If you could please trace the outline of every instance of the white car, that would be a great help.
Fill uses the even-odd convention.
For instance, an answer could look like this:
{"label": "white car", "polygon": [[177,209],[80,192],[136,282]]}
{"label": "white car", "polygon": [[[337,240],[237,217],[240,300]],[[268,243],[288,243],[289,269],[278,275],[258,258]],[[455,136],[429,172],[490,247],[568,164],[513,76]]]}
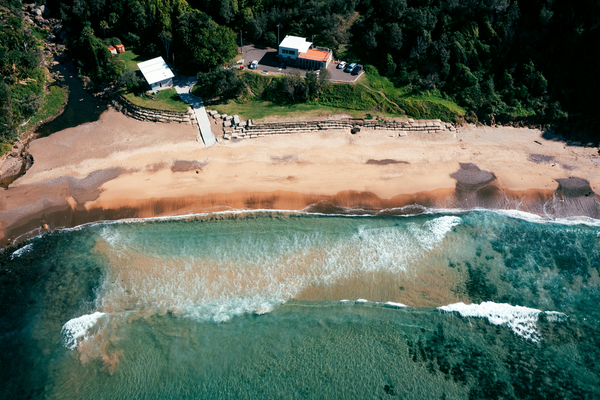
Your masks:
{"label": "white car", "polygon": [[344,61],[342,61],[338,64],[337,69],[342,69],[346,66],[346,62]]}
{"label": "white car", "polygon": [[250,69],[257,69],[258,65],[258,61],[257,60],[253,60],[250,64]]}

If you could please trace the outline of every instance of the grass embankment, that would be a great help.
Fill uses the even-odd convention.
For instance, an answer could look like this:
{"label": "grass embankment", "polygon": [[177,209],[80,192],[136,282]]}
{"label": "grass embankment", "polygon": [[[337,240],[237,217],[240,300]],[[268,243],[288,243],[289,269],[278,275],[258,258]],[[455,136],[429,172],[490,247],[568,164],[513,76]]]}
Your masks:
{"label": "grass embankment", "polygon": [[410,117],[421,119],[440,119],[447,122],[457,122],[465,114],[465,110],[457,104],[438,95],[414,95],[405,88],[396,88],[388,78],[380,76],[377,70],[373,67],[367,66],[365,75],[360,79],[359,83],[370,89],[383,93],[388,100],[402,109]]}
{"label": "grass embankment", "polygon": [[64,87],[54,86],[49,86],[49,93],[44,95],[44,102],[41,108],[21,125],[18,128],[15,136],[8,138],[3,142],[0,142],[0,157],[12,149],[12,142],[16,136],[20,136],[39,123],[57,114],[66,104],[68,96],[68,89]]}
{"label": "grass embankment", "polygon": [[161,110],[170,111],[187,111],[188,103],[183,102],[177,93],[174,88],[162,89],[159,93],[151,95],[157,100],[154,100],[145,96],[137,96],[133,93],[129,92],[122,92],[123,96],[132,103],[141,107]]}
{"label": "grass embankment", "polygon": [[243,103],[239,103],[232,100],[226,103],[212,105],[208,108],[216,110],[220,113],[230,115],[237,114],[242,116],[247,119],[250,118],[256,120],[271,116],[287,116],[289,117],[301,115],[308,118],[313,117],[328,116],[326,115],[345,113],[350,115],[355,118],[365,118],[369,112],[365,111],[350,110],[342,108],[331,107],[302,103],[286,105],[278,105],[268,101],[254,100]]}
{"label": "grass embankment", "polygon": [[49,86],[49,93],[45,94],[44,104],[40,110],[24,125],[20,126],[20,131],[23,132],[40,122],[45,120],[57,114],[66,104],[68,97],[68,90],[66,87],[54,86]]}
{"label": "grass embankment", "polygon": [[[302,103],[290,102],[288,97],[279,91],[282,76],[267,76],[248,71],[241,73],[247,89],[239,99],[209,106],[221,113],[238,114],[246,118],[260,119],[269,116],[294,116],[307,114],[316,116],[337,113],[346,113],[358,118],[368,116],[393,117],[406,116],[418,119],[440,119],[447,122],[458,122],[466,111],[451,101],[435,95],[419,96],[410,93],[404,88],[396,88],[387,78],[380,76],[375,68],[368,68],[367,72],[356,84],[331,83],[323,90],[318,99]],[[192,92],[200,96],[196,87]]]}

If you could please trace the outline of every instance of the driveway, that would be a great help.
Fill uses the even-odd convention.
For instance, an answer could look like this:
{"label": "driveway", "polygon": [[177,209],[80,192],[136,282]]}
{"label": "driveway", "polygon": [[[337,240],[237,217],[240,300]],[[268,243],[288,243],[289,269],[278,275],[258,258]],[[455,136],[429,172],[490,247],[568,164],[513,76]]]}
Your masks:
{"label": "driveway", "polygon": [[[269,48],[260,48],[250,45],[245,45],[243,48],[243,56],[245,68],[248,68],[249,64],[254,60],[258,61],[258,68],[254,71],[264,74],[266,70],[270,74],[285,74],[292,70],[298,70],[301,76],[305,77],[307,70],[298,68],[288,67],[284,69],[279,68],[280,64],[277,55],[277,49]],[[342,69],[336,69],[337,65],[333,61],[327,68],[331,74],[331,81],[334,82],[353,83],[361,77],[364,72],[364,70],[358,75],[352,75],[343,71]]]}

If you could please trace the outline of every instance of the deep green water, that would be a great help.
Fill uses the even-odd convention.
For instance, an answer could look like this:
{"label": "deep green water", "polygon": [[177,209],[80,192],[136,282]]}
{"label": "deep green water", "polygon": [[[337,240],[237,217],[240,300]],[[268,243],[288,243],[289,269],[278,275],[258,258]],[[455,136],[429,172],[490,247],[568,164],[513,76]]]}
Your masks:
{"label": "deep green water", "polygon": [[264,213],[214,215],[188,219],[99,224],[43,235],[0,254],[0,392],[3,398],[89,399],[322,398],[367,399],[378,398],[426,399],[509,398],[600,398],[600,229],[598,225],[533,221],[492,212],[406,216],[335,216]]}

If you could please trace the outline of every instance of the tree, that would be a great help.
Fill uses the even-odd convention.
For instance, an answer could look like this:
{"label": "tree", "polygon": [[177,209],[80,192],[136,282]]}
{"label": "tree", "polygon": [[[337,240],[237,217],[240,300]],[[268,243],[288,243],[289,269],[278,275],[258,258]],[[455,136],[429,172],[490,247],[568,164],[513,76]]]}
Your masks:
{"label": "tree", "polygon": [[120,78],[125,63],[117,57],[111,54],[104,42],[95,36],[92,28],[88,25],[82,31],[80,38],[74,45],[74,50],[76,50],[79,57],[78,61],[84,72],[97,82],[110,81]]}
{"label": "tree", "polygon": [[159,38],[162,42],[165,48],[166,54],[167,60],[169,56],[169,49],[173,39],[172,33],[168,31],[164,31],[159,34]]}
{"label": "tree", "polygon": [[13,120],[13,115],[11,93],[10,87],[4,83],[0,82],[0,134],[2,139],[6,139],[12,132],[14,123]]}
{"label": "tree", "polygon": [[138,71],[131,71],[131,70],[123,73],[119,79],[117,83],[117,87],[124,87],[131,92],[135,92],[139,90],[144,87],[145,81],[139,76]]}
{"label": "tree", "polygon": [[403,41],[402,31],[397,23],[394,23],[389,26],[387,37],[387,43],[390,49],[395,51],[399,51],[401,49]]}
{"label": "tree", "polygon": [[185,47],[186,51],[190,56],[189,63],[204,70],[209,70],[214,68],[227,62],[236,56],[238,47],[236,41],[236,35],[234,31],[224,26],[219,25],[204,13],[197,10],[192,10],[181,15],[179,19],[179,28],[178,32],[181,39],[181,44]]}
{"label": "tree", "polygon": [[388,76],[389,76],[393,75],[396,70],[397,66],[397,64],[395,63],[393,58],[391,54],[388,53],[386,57],[386,72]]}
{"label": "tree", "polygon": [[318,86],[318,95],[320,95],[324,89],[328,86],[331,78],[331,74],[329,70],[326,68],[321,68],[319,73]]}
{"label": "tree", "polygon": [[245,86],[244,82],[240,79],[239,75],[236,71],[219,67],[213,71],[206,73],[201,72],[197,74],[197,85],[201,94],[208,98],[213,98],[219,96],[223,98],[236,98],[241,94]]}
{"label": "tree", "polygon": [[314,71],[307,71],[305,78],[305,83],[304,81],[306,87],[303,94],[306,99],[315,99],[318,95],[319,88],[318,81],[318,74]]}
{"label": "tree", "polygon": [[101,20],[99,24],[100,28],[103,30],[103,34],[106,38],[106,29],[110,28],[109,27],[108,23],[104,20]]}
{"label": "tree", "polygon": [[113,12],[109,16],[109,21],[113,26],[117,22],[119,18],[117,14]]}
{"label": "tree", "polygon": [[31,115],[35,113],[43,106],[44,102],[44,97],[41,93],[37,93],[29,92],[24,99],[20,101],[23,114],[27,115]]}
{"label": "tree", "polygon": [[297,96],[300,92],[302,84],[302,79],[299,71],[294,69],[290,71],[284,75],[281,83],[283,91],[290,97],[292,101],[296,101]]}

